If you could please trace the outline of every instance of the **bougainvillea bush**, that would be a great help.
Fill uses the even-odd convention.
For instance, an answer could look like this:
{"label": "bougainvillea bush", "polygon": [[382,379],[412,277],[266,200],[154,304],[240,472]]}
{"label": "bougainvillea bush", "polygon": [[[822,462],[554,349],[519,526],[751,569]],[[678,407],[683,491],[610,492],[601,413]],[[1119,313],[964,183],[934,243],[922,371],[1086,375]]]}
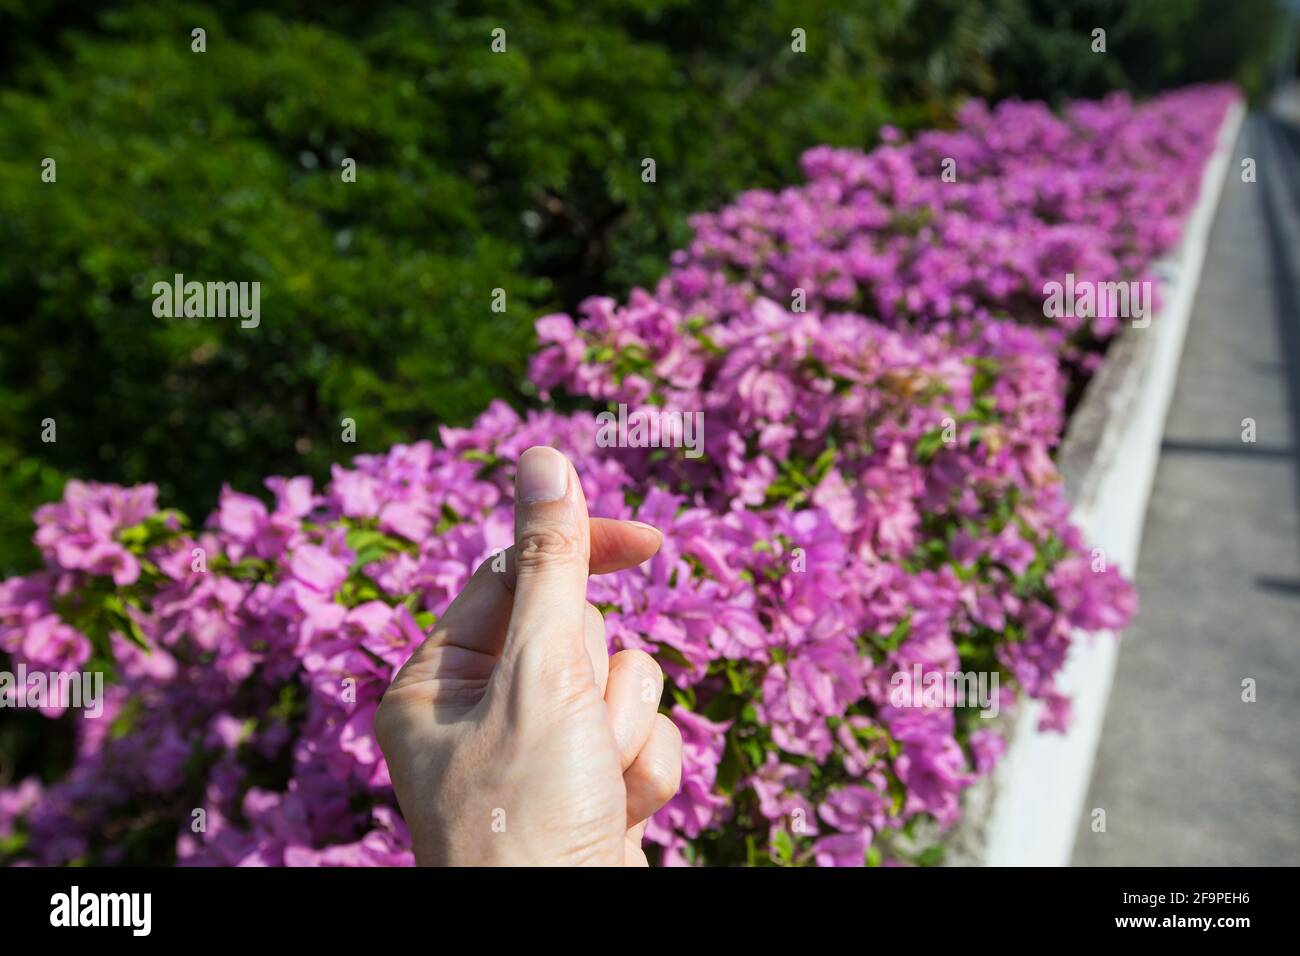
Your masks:
{"label": "bougainvillea bush", "polygon": [[[1059,118],[1036,104],[970,105],[957,128],[861,152],[815,148],[804,157],[808,183],[777,193],[754,193],[696,222],[696,236],[655,291],[586,302],[580,322],[559,314],[542,319],[531,375],[548,404],[523,416],[497,402],[471,426],[338,466],[324,489],[304,478],[268,479],[268,501],[228,488],[202,525],[159,506],[155,489],[68,483],[63,500],[35,513],[44,570],[0,584],[0,650],[29,670],[104,670],[109,676],[105,714],[97,720],[47,707],[51,733],[75,734],[75,751],[64,774],[10,781],[0,793],[0,852],[10,863],[407,864],[413,859],[371,723],[389,679],[479,564],[512,540],[513,462],[531,444],[555,444],[574,460],[593,514],[644,519],[665,531],[663,550],[643,568],[592,579],[588,597],[604,612],[611,650],[637,646],[657,655],[668,677],[663,705],[684,734],[683,788],[646,829],[656,857],[666,863],[866,864],[931,861],[906,849],[917,821],[957,821],[963,790],[997,763],[1004,741],[975,706],[896,706],[895,674],[998,673],[1000,710],[1021,692],[1046,702],[1046,727],[1065,727],[1070,709],[1054,682],[1078,634],[1123,628],[1136,607],[1130,585],[1098,563],[1073,527],[1051,455],[1063,429],[1067,382],[1120,326],[1118,316],[1043,318],[1041,284],[1071,273],[1103,280],[1135,277],[1177,237],[1232,90],[1198,87],[1137,106],[1123,97],[1073,105]],[[674,448],[602,448],[597,413],[617,405],[705,413],[704,454],[694,459]],[[955,159],[956,182],[942,180],[943,160]]]}

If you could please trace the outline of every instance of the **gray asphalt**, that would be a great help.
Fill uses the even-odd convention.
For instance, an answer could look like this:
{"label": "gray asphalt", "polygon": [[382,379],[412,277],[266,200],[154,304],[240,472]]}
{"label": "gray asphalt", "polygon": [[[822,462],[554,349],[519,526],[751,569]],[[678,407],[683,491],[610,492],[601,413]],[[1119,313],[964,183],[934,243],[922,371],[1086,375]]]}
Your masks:
{"label": "gray asphalt", "polygon": [[[1074,865],[1300,865],[1300,430],[1300,127],[1252,114],[1243,127],[1218,210],[1191,319],[1147,516],[1137,575],[1142,611],[1122,640],[1115,682],[1073,859]],[[1241,182],[1241,159],[1256,159],[1257,182]],[[1248,417],[1256,422],[1257,443],[1243,443],[1241,422]],[[1093,808],[1105,809],[1105,833],[1092,830]],[[1255,680],[1257,701],[1244,703],[1242,681]]]}

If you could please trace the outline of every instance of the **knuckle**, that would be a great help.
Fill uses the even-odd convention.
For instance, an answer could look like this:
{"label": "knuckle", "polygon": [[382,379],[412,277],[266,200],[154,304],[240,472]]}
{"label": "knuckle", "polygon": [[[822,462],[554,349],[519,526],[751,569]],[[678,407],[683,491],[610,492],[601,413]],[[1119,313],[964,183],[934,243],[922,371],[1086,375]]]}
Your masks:
{"label": "knuckle", "polygon": [[680,759],[682,747],[682,737],[680,729],[672,719],[664,714],[660,713],[656,715],[657,732],[662,733],[672,744],[667,749],[671,751],[680,770]]}
{"label": "knuckle", "polygon": [[662,686],[663,680],[662,668],[654,658],[645,651],[638,649],[627,649],[620,652],[618,664],[620,668],[626,668],[631,674],[643,678],[649,678],[656,684]]}
{"label": "knuckle", "polygon": [[515,545],[515,559],[519,574],[540,568],[578,559],[581,554],[580,543],[575,529],[562,524],[545,524],[532,527],[519,533]]}
{"label": "knuckle", "polygon": [[680,781],[680,766],[673,767],[663,764],[657,763],[651,773],[651,785],[655,800],[661,806],[673,798],[678,792]]}
{"label": "knuckle", "polygon": [[389,696],[385,694],[377,708],[373,720],[373,727],[376,739],[381,751],[386,755],[392,752],[392,744],[400,738],[398,723],[400,719]]}
{"label": "knuckle", "polygon": [[681,775],[681,767],[680,756],[675,752],[671,754],[665,753],[648,762],[645,772],[647,786],[656,803],[661,806],[673,798],[679,790]]}

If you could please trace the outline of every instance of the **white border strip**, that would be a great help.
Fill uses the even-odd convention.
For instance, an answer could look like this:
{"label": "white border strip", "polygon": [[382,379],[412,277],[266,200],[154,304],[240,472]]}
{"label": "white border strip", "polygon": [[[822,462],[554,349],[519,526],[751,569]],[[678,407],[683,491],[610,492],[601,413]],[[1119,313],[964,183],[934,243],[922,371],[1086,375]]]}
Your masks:
{"label": "white border strip", "polygon": [[[1163,308],[1147,329],[1128,328],[1113,348],[1132,352],[1133,367],[1106,384],[1114,394],[1088,396],[1107,405],[1103,430],[1085,474],[1070,482],[1076,522],[1090,546],[1104,548],[1108,562],[1131,578],[1136,570],[1145,515],[1194,296],[1199,280],[1209,233],[1244,113],[1240,100],[1226,114],[1216,147],[1204,169],[1199,196],[1176,249],[1152,267],[1162,286]],[[1117,658],[1118,641],[1107,633],[1088,639],[1079,634],[1057,684],[1073,701],[1073,720],[1067,734],[1037,732],[1043,704],[1028,699],[1011,734],[1011,743],[992,784],[995,795],[981,858],[986,865],[1068,866],[1088,789]]]}

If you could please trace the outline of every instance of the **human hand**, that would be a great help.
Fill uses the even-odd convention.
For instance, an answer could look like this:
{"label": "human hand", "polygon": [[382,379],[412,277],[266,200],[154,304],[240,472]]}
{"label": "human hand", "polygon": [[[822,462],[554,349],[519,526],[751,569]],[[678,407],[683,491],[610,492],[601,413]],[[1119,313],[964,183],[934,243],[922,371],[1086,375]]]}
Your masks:
{"label": "human hand", "polygon": [[658,664],[646,653],[627,649],[609,658],[601,614],[586,599],[587,575],[633,567],[655,555],[662,535],[646,524],[588,517],[585,497],[573,466],[555,449],[538,445],[521,455],[516,482],[515,545],[505,553],[506,563],[485,561],[437,623],[433,632],[396,676],[376,712],[375,728],[420,865],[646,865],[641,843],[647,819],[675,794],[680,781],[681,737],[674,723],[657,711],[664,680]]}

